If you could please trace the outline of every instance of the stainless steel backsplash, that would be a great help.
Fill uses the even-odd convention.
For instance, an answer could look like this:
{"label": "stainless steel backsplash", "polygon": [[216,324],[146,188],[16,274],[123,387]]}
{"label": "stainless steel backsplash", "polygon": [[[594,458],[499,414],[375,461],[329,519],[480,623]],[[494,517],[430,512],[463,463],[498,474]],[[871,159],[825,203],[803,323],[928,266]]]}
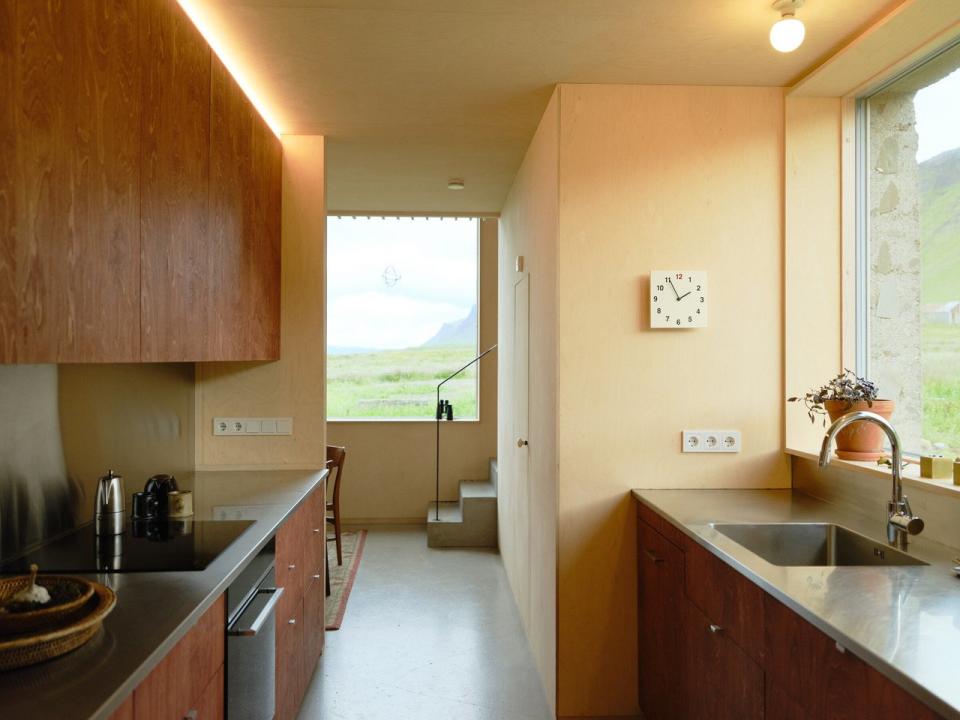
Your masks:
{"label": "stainless steel backsplash", "polygon": [[149,476],[161,472],[177,474],[194,469],[194,366],[190,364],[125,364],[115,365],[0,365],[0,557],[12,556],[22,548],[90,520],[96,479],[110,468],[124,476],[128,511],[131,493],[141,489]]}

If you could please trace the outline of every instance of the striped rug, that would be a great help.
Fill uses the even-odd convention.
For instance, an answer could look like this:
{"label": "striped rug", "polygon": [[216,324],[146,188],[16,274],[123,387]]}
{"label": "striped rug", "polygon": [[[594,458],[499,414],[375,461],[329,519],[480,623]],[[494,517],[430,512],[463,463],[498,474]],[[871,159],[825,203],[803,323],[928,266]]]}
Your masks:
{"label": "striped rug", "polygon": [[325,615],[326,631],[338,630],[342,625],[348,601],[354,582],[364,548],[367,533],[366,529],[342,531],[342,545],[343,565],[337,565],[336,548],[333,542],[328,543],[327,551],[330,573],[331,594],[325,600]]}

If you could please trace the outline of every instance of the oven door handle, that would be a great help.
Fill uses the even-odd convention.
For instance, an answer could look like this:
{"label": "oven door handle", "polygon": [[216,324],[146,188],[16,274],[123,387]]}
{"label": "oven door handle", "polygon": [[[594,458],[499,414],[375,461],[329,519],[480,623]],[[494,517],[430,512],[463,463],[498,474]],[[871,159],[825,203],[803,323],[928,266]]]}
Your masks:
{"label": "oven door handle", "polygon": [[[229,636],[250,637],[256,637],[264,624],[273,613],[278,602],[284,591],[282,587],[277,588],[262,588],[257,590],[233,624],[226,629]],[[271,596],[254,621],[247,627],[238,627],[246,609],[258,595],[269,594]]]}

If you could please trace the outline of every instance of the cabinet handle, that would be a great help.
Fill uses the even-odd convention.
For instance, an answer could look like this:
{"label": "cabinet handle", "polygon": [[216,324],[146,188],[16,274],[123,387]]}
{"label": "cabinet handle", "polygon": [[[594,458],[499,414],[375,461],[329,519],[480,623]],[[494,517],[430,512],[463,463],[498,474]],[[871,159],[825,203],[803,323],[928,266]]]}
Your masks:
{"label": "cabinet handle", "polygon": [[294,618],[292,618],[288,620],[288,624],[291,625],[296,625],[296,619]]}
{"label": "cabinet handle", "polygon": [[654,553],[650,550],[645,548],[644,551],[646,555],[650,558],[653,563],[658,565],[663,563],[665,561]]}
{"label": "cabinet handle", "polygon": [[320,580],[321,577],[320,574],[315,574],[311,576],[313,577],[312,578],[316,580]]}
{"label": "cabinet handle", "polygon": [[294,565],[296,564],[289,564],[288,566],[288,570],[294,570],[296,566]]}
{"label": "cabinet handle", "polygon": [[320,528],[314,528],[313,531],[314,534],[318,534],[321,532]]}
{"label": "cabinet handle", "polygon": [[718,625],[710,623],[709,628],[710,632],[714,634],[718,634],[723,632],[724,628]]}
{"label": "cabinet handle", "polygon": [[839,642],[835,642],[835,649],[840,653],[845,655],[846,651],[845,647],[840,644]]}
{"label": "cabinet handle", "polygon": [[198,711],[194,709],[187,712],[184,716],[183,720],[197,720],[198,716]]}

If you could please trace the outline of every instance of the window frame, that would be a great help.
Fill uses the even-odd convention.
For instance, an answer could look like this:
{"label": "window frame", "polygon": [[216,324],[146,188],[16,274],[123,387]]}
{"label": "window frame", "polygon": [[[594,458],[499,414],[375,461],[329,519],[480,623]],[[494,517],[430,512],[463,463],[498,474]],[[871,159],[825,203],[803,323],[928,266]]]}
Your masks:
{"label": "window frame", "polygon": [[[869,142],[869,100],[912,73],[946,53],[960,47],[960,37],[957,37],[913,62],[855,98],[854,113],[854,202],[855,324],[855,340],[854,349],[855,371],[862,377],[870,377],[870,346],[871,340],[869,316],[870,310],[870,205],[869,180],[870,165]],[[917,461],[921,453],[904,447],[903,455]]]}
{"label": "window frame", "polygon": [[[481,351],[481,340],[483,317],[483,309],[481,305],[483,275],[482,266],[482,223],[491,217],[480,213],[457,213],[385,212],[380,213],[351,211],[347,212],[328,211],[326,216],[328,225],[331,218],[359,217],[368,218],[399,219],[414,219],[419,218],[442,221],[446,219],[463,220],[474,220],[476,229],[475,248],[477,326],[475,350],[478,355]],[[372,424],[395,423],[401,424],[436,423],[435,417],[332,417],[327,415],[325,421],[329,423],[342,424]],[[476,397],[476,416],[467,418],[455,418],[452,422],[461,424],[480,423],[483,415],[481,377],[481,368],[478,366],[475,379]],[[325,343],[324,368],[324,377],[325,396],[329,383],[329,354],[328,339]],[[325,316],[329,317],[329,283],[325,282],[324,287]],[[329,263],[325,261],[325,271],[329,274]],[[329,229],[325,235],[329,240]]]}

